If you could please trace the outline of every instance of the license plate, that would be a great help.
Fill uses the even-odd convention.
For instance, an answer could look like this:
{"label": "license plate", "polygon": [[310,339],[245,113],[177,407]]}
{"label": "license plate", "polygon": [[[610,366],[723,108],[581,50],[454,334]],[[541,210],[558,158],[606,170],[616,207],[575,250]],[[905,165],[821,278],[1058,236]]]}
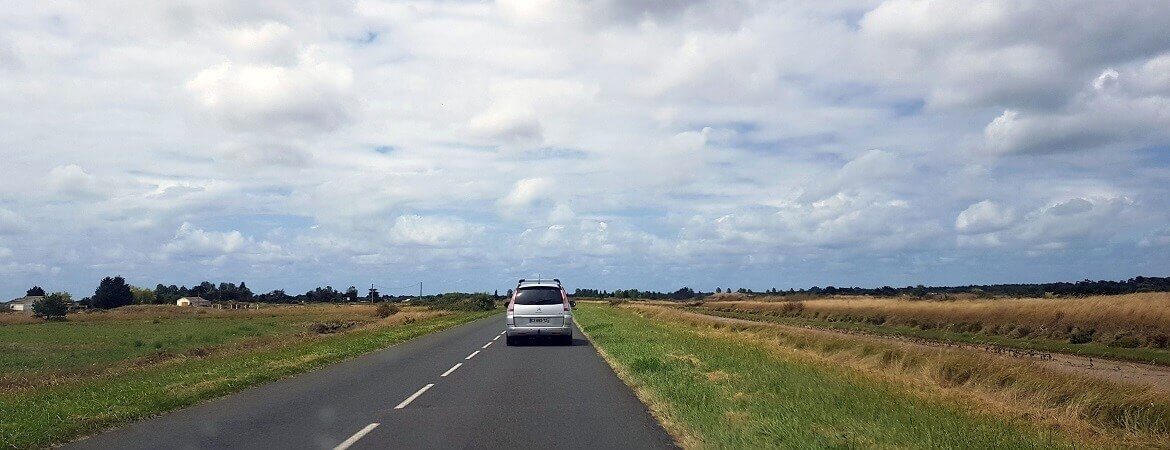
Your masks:
{"label": "license plate", "polygon": [[550,319],[548,318],[530,318],[529,321],[530,324],[548,324],[550,323]]}

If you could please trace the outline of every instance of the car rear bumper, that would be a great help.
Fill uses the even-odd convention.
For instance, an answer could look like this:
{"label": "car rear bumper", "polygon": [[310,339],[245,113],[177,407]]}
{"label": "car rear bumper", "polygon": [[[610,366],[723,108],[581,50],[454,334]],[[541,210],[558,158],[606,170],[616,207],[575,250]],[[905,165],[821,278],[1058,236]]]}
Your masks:
{"label": "car rear bumper", "polygon": [[571,335],[572,331],[571,326],[555,327],[518,327],[509,325],[507,328],[507,336],[558,336]]}

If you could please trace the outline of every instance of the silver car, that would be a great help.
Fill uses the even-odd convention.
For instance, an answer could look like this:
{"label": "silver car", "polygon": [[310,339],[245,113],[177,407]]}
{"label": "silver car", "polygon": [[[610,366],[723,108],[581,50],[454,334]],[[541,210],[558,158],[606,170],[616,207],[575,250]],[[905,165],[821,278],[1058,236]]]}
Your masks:
{"label": "silver car", "polygon": [[559,280],[529,280],[521,279],[509,303],[506,318],[506,345],[514,345],[520,337],[549,337],[566,346],[572,343],[572,304]]}

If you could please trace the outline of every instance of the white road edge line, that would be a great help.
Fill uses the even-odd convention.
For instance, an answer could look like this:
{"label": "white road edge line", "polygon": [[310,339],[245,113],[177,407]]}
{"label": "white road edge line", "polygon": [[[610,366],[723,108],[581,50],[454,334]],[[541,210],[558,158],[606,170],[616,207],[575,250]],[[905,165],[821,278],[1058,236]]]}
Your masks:
{"label": "white road edge line", "polygon": [[493,343],[490,341],[483,346],[481,348],[485,349]]}
{"label": "white road edge line", "polygon": [[416,392],[397,405],[394,409],[401,409],[405,407],[429,389],[435,385],[433,383],[426,385]]}
{"label": "white road edge line", "polygon": [[499,334],[502,335],[506,333],[506,330],[502,332]]}
{"label": "white road edge line", "polygon": [[377,423],[371,423],[335,447],[334,450],[345,450],[381,424]]}
{"label": "white road edge line", "polygon": [[501,336],[499,335],[498,335],[494,337],[493,340],[494,341],[499,340],[497,339]]}
{"label": "white road edge line", "polygon": [[442,377],[446,377],[460,367],[463,363],[458,363],[446,371],[440,376]]}
{"label": "white road edge line", "polygon": [[472,358],[481,352],[478,350],[473,352],[464,359],[467,360],[468,360]]}

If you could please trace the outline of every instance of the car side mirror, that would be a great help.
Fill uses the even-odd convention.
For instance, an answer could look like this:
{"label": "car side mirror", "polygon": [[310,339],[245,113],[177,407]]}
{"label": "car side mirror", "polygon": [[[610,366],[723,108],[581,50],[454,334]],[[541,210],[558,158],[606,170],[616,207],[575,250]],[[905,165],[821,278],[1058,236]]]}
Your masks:
{"label": "car side mirror", "polygon": [[569,302],[571,307],[574,308],[575,308],[576,304],[575,300],[570,300]]}

